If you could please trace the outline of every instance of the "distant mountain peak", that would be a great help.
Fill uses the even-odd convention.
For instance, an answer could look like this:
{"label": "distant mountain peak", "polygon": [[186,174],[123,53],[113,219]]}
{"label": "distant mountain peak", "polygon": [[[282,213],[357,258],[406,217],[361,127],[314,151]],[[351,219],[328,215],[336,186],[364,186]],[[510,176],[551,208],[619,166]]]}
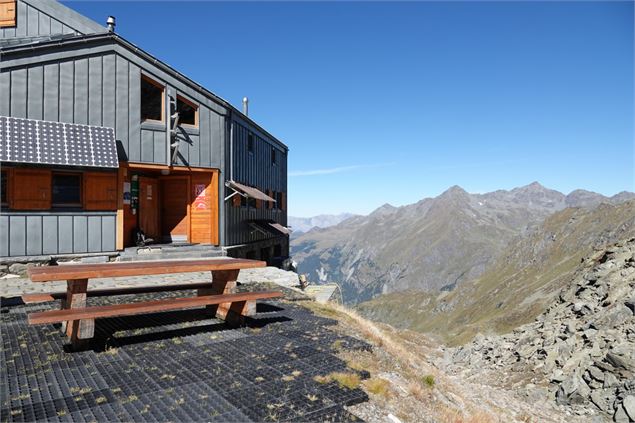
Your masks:
{"label": "distant mountain peak", "polygon": [[461,187],[457,185],[453,185],[441,194],[439,197],[447,197],[452,196],[452,197],[469,195],[467,191],[466,191]]}

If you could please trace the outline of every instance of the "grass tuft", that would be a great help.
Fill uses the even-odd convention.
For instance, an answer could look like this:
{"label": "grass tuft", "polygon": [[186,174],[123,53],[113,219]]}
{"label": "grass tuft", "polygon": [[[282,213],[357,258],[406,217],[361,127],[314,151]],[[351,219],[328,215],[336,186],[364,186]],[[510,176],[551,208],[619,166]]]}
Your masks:
{"label": "grass tuft", "polygon": [[425,386],[432,388],[435,386],[435,379],[433,375],[425,375],[422,380]]}
{"label": "grass tuft", "polygon": [[364,382],[364,386],[366,387],[367,391],[373,394],[378,396],[387,397],[389,393],[390,382],[385,379],[381,378],[372,378]]}

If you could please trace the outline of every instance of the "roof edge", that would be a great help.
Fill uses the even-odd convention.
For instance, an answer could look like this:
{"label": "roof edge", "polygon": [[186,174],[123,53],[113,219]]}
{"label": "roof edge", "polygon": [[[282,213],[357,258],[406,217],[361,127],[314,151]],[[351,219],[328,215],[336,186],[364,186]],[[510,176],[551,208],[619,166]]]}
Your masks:
{"label": "roof edge", "polygon": [[[97,33],[106,32],[107,28],[58,1],[54,0],[20,0],[28,5],[53,17],[68,26],[77,26],[76,30],[83,33]],[[67,15],[64,20],[60,15],[60,11]],[[68,18],[70,18],[72,22],[68,22]]]}
{"label": "roof edge", "polygon": [[38,41],[33,43],[4,46],[0,51],[0,56],[5,56],[8,54],[22,52],[29,52],[37,54],[37,50],[48,48],[52,46],[58,46],[75,43],[81,43],[83,46],[90,42],[95,42],[109,39],[148,61],[205,96],[211,98],[227,109],[232,113],[236,113],[241,119],[251,124],[270,138],[283,149],[288,153],[289,147],[229,102],[175,69],[116,33],[106,32],[101,33],[82,34],[67,38],[58,39],[47,41]]}

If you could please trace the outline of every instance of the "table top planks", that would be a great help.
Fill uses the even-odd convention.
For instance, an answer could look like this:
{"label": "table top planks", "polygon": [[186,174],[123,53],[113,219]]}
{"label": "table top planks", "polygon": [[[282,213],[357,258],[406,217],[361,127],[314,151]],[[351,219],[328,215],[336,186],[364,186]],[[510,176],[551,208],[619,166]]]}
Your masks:
{"label": "table top planks", "polygon": [[212,258],[214,259],[184,260],[149,262],[122,262],[91,264],[75,264],[52,266],[33,267],[28,269],[27,273],[32,282],[46,282],[64,280],[135,276],[211,271],[236,270],[265,267],[267,262],[255,260],[230,258],[226,259]]}

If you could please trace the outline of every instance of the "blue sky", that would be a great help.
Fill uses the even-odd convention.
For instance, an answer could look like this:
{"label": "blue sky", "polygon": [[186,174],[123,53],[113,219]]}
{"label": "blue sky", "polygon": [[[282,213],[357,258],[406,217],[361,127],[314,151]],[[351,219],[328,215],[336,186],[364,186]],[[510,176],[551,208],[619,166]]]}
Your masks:
{"label": "blue sky", "polygon": [[535,181],[566,193],[578,187],[611,195],[623,190],[635,190],[633,50],[633,1],[577,2],[344,2],[110,2],[67,1],[69,6],[101,23],[110,14],[117,16],[117,32],[237,106],[245,95],[250,97],[250,116],[289,146],[289,214],[299,216],[345,212],[368,213],[382,204],[405,205],[440,193],[456,183],[472,193],[508,189]]}

